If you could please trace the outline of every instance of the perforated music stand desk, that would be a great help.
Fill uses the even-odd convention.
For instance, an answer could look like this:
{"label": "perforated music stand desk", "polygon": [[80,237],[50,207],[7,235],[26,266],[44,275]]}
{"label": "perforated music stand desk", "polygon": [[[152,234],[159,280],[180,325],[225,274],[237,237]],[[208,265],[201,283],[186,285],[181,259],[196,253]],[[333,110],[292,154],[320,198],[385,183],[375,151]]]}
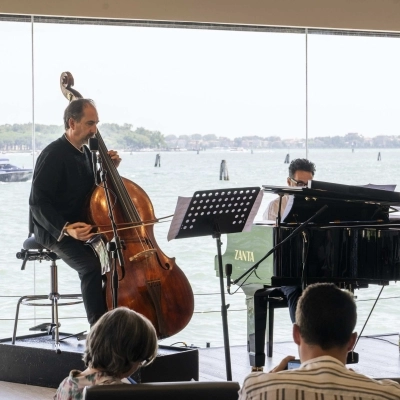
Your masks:
{"label": "perforated music stand desk", "polygon": [[249,187],[245,188],[236,188],[196,191],[192,198],[187,198],[179,197],[178,201],[168,236],[167,240],[211,235],[217,242],[218,260],[221,295],[221,311],[223,324],[224,342],[227,377],[228,381],[232,380],[227,317],[227,307],[225,301],[221,247],[222,244],[220,238],[222,234],[236,233],[244,231],[250,231],[254,219],[260,206],[263,193],[260,187]]}

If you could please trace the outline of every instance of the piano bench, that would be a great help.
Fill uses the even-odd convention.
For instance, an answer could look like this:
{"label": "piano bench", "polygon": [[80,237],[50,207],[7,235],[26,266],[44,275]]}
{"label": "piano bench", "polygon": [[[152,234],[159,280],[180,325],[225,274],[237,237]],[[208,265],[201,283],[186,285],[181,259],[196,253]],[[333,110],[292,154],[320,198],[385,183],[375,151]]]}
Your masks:
{"label": "piano bench", "polygon": [[267,343],[266,341],[267,356],[272,358],[273,350],[273,339],[274,309],[277,308],[284,308],[289,306],[286,297],[279,287],[266,287],[255,292],[253,300],[254,302],[254,333],[249,335],[248,348],[250,361],[250,365],[254,368],[263,367],[265,364],[265,343],[266,329],[267,331]]}

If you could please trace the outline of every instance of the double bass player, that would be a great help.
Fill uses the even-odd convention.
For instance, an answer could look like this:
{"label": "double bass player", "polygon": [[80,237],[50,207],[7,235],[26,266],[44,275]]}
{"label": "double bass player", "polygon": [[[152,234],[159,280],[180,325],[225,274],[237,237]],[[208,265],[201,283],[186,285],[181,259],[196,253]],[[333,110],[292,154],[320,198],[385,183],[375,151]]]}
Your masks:
{"label": "double bass player", "polygon": [[[96,133],[99,120],[97,111],[94,102],[89,99],[76,99],[69,104],[64,113],[65,134],[47,146],[38,157],[34,172],[29,203],[33,221],[35,238],[38,243],[54,252],[67,264],[77,272],[81,281],[82,296],[89,324],[93,325],[107,310],[106,302],[104,297],[100,262],[90,246],[85,245],[85,241],[93,237],[92,226],[85,222],[85,205],[95,185],[95,179],[93,170],[92,155],[87,146],[88,142]],[[107,152],[117,168],[122,160],[116,151],[111,150]]]}

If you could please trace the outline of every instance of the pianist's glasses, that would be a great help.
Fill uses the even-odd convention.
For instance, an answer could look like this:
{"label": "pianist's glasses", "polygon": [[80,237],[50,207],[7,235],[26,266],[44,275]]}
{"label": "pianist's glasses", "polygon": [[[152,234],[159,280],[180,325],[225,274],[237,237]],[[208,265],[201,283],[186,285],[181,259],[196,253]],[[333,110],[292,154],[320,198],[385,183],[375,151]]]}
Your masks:
{"label": "pianist's glasses", "polygon": [[304,182],[300,180],[296,180],[292,178],[289,177],[290,181],[291,181],[296,185],[294,186],[301,187],[305,187],[309,184],[306,182]]}

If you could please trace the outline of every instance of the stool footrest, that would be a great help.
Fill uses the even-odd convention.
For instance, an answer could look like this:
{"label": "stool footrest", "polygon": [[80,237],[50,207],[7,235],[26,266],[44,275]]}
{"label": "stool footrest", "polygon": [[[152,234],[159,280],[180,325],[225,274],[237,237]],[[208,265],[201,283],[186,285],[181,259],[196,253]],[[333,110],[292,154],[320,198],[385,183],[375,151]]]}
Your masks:
{"label": "stool footrest", "polygon": [[[53,306],[52,300],[57,299],[58,306],[72,305],[77,304],[83,303],[82,296],[81,294],[69,294],[63,295],[50,293],[49,295],[30,295],[24,296],[20,298],[20,302],[22,305],[33,306],[40,306],[42,307]],[[41,300],[50,300],[50,302],[48,303],[35,302]],[[74,301],[63,301],[65,300],[76,300]]]}

